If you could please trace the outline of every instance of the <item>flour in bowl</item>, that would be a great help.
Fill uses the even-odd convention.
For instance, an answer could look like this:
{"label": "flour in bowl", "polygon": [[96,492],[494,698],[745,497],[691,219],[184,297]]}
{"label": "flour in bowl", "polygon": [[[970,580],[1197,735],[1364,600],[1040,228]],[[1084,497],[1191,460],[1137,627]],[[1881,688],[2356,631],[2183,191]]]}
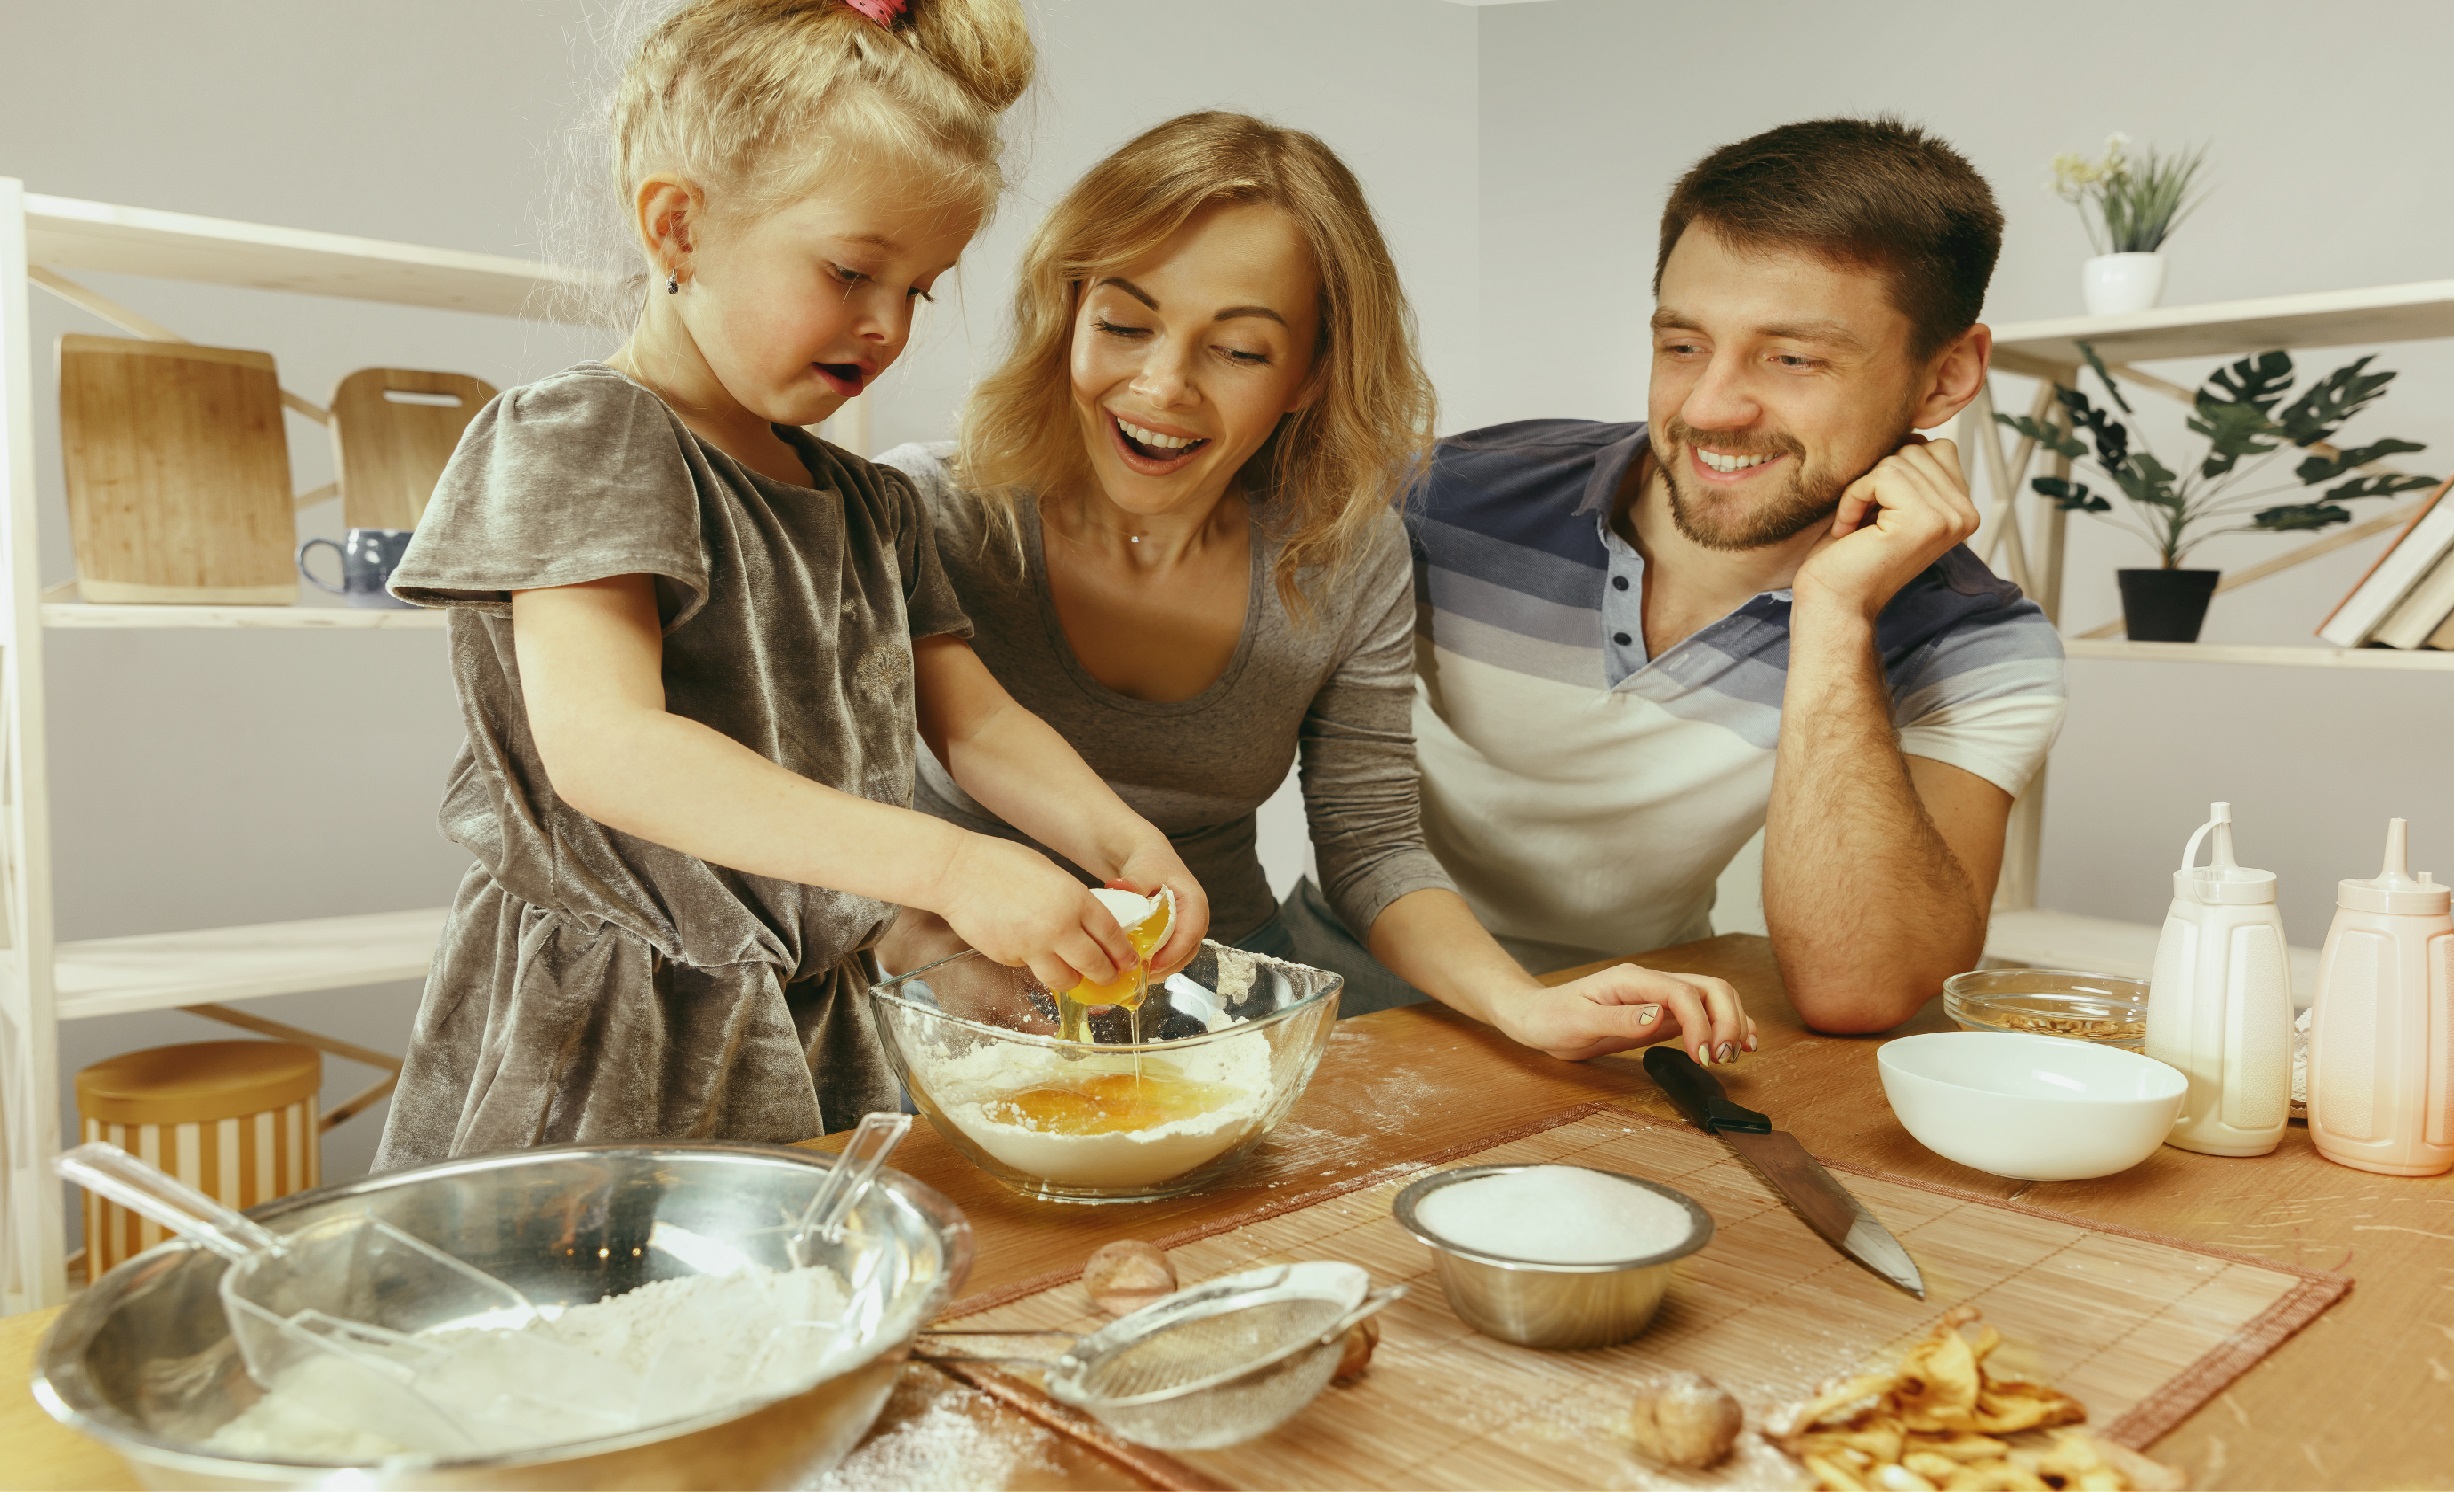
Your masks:
{"label": "flour in bowl", "polygon": [[1431,1191],[1416,1205],[1415,1218],[1423,1229],[1465,1251],[1495,1258],[1550,1264],[1608,1264],[1659,1254],[1686,1243],[1696,1225],[1681,1204],[1619,1176],[1575,1166],[1537,1165],[1450,1184]]}
{"label": "flour in bowl", "polygon": [[591,1304],[541,1310],[541,1319],[517,1330],[438,1328],[415,1337],[415,1388],[466,1431],[474,1446],[404,1443],[367,1430],[348,1413],[345,1378],[319,1366],[291,1370],[260,1400],[215,1432],[208,1445],[220,1453],[244,1457],[367,1463],[398,1455],[504,1454],[627,1432],[790,1394],[826,1375],[843,1347],[846,1285],[832,1269],[751,1269],[657,1281]]}

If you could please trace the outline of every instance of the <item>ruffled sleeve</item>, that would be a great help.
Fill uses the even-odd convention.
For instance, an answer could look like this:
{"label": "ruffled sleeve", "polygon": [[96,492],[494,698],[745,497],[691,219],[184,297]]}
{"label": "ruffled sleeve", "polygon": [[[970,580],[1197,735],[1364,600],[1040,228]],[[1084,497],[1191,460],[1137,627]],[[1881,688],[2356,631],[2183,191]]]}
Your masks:
{"label": "ruffled sleeve", "polygon": [[497,396],[473,419],[440,479],[390,587],[396,596],[421,606],[466,608],[507,617],[512,593],[639,573],[655,577],[666,631],[685,623],[705,602],[710,580],[699,493],[679,422],[654,394],[602,365],[585,365]]}

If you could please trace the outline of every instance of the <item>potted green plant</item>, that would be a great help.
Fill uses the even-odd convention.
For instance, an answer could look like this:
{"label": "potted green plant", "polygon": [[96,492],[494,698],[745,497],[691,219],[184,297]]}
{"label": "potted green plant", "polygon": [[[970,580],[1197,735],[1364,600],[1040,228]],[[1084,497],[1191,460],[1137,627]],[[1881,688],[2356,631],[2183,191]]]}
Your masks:
{"label": "potted green plant", "polygon": [[[2220,571],[2182,568],[2182,562],[2199,544],[2225,533],[2314,531],[2350,520],[2346,502],[2432,487],[2436,477],[2361,471],[2385,457],[2424,450],[2424,444],[2390,437],[2356,447],[2316,449],[2381,396],[2396,374],[2368,369],[2373,357],[2362,356],[2293,393],[2294,362],[2280,349],[2246,357],[2214,372],[2196,393],[2186,427],[2207,440],[2205,455],[2178,474],[2156,457],[2145,441],[2076,386],[2056,385],[2053,397],[2068,416],[2068,426],[1998,413],[1997,421],[2103,476],[2125,501],[2122,507],[2075,478],[2040,476],[2030,483],[2034,491],[2064,510],[2106,515],[2141,538],[2158,554],[2159,568],[2117,571],[2128,637],[2143,641],[2196,641]],[[2135,419],[2135,412],[2095,349],[2083,341],[2078,347],[2116,411]],[[2307,452],[2281,481],[2271,467],[2294,450]],[[2274,503],[2275,497],[2326,485],[2322,494],[2301,501]]]}
{"label": "potted green plant", "polygon": [[2167,154],[2151,147],[2135,157],[2124,134],[2109,135],[2103,155],[2093,161],[2076,154],[2061,154],[2051,164],[2056,193],[2077,207],[2097,254],[2082,267],[2083,300],[2090,315],[2115,315],[2148,310],[2159,302],[2166,279],[2162,245],[2182,220],[2205,198],[2199,182],[2205,148]]}

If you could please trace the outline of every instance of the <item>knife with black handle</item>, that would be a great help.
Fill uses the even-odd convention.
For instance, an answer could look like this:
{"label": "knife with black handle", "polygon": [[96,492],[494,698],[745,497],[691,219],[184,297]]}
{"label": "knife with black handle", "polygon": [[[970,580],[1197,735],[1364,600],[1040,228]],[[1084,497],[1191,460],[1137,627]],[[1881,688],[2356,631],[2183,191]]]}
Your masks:
{"label": "knife with black handle", "polygon": [[1776,1130],[1768,1116],[1731,1101],[1715,1077],[1673,1044],[1649,1046],[1642,1059],[1647,1072],[1689,1122],[1725,1141],[1778,1192],[1807,1225],[1839,1250],[1897,1287],[1921,1299],[1926,1295],[1921,1273],[1899,1241],[1788,1133]]}

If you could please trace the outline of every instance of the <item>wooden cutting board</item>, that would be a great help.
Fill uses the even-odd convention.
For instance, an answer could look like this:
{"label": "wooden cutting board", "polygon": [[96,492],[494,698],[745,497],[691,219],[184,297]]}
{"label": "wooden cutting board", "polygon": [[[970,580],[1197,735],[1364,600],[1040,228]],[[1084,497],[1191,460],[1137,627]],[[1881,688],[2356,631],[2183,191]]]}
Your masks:
{"label": "wooden cutting board", "polygon": [[347,528],[413,529],[468,422],[498,391],[485,381],[463,374],[373,367],[349,374],[338,386],[331,402],[331,430]]}
{"label": "wooden cutting board", "polygon": [[[1270,1262],[1331,1258],[1364,1265],[1379,1283],[1406,1282],[1413,1293],[1383,1314],[1384,1337],[1366,1378],[1332,1390],[1281,1430],[1239,1447],[1156,1458],[1158,1482],[1179,1487],[1585,1487],[1639,1485],[1787,1485],[1793,1468],[1752,1433],[1767,1413],[1801,1399],[1826,1379],[1890,1357],[1957,1304],[1974,1303],[2005,1336],[2001,1366],[2057,1384],[2086,1403],[2096,1433],[2142,1449],[2344,1294],[2345,1278],[2114,1228],[1899,1178],[1834,1169],[1915,1255],[1930,1289],[1922,1303],[1835,1254],[1721,1143],[1690,1129],[1595,1104],[1518,1137],[1483,1142],[1434,1164],[1569,1162],[1645,1176],[1687,1192],[1715,1217],[1715,1241],[1681,1265],[1670,1296],[1648,1333],[1625,1347],[1589,1352],[1535,1352],[1477,1336],[1448,1310],[1425,1248],[1394,1223],[1390,1200],[1427,1167],[1409,1165],[1339,1193],[1167,1242],[1185,1284]],[[1668,1477],[1635,1458],[1618,1429],[1635,1384],[1669,1369],[1706,1372],[1743,1400],[1751,1427],[1738,1456],[1711,1475]],[[965,1315],[964,1326],[1089,1330],[1099,1324],[1076,1282],[1034,1281]],[[967,1369],[964,1375],[1088,1443],[1119,1449],[1104,1430],[1010,1381]]]}
{"label": "wooden cutting board", "polygon": [[265,352],[70,333],[58,343],[62,444],[71,532],[81,598],[94,603],[291,604],[297,592],[289,463],[275,360]]}

